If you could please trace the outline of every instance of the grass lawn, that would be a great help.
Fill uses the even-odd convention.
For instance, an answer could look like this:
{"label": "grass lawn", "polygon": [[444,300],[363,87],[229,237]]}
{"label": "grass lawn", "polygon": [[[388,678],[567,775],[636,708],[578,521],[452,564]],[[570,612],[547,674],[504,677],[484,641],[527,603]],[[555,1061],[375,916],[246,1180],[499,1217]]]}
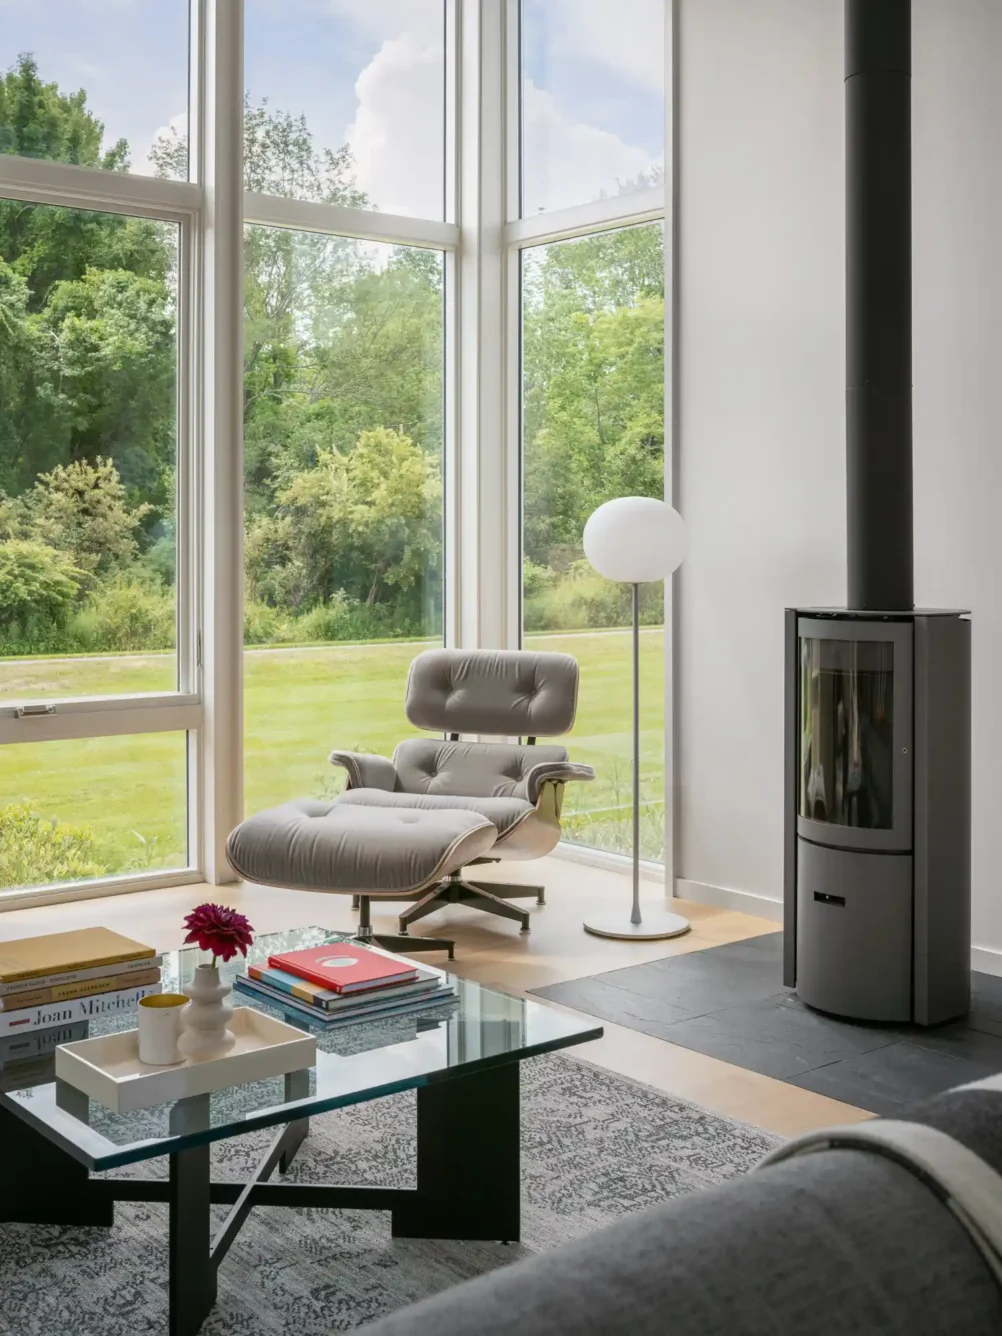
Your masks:
{"label": "grass lawn", "polygon": [[[325,761],[332,747],[391,754],[397,741],[417,733],[403,716],[402,699],[407,667],[420,647],[412,643],[247,650],[245,657],[245,788],[248,813],[299,795],[332,796],[344,781]],[[26,802],[41,816],[93,828],[109,872],[185,864],[185,738],[177,733],[0,746],[0,806]],[[631,667],[628,631],[528,637],[527,644],[574,654],[581,666],[581,689],[577,721],[569,742],[572,757],[596,766],[597,782],[568,786],[564,829],[576,841],[625,852],[630,846]],[[43,697],[171,690],[174,664],[170,655],[124,655],[73,659],[0,661],[0,693],[7,697]],[[643,851],[647,857],[661,858],[663,839],[663,642],[660,628],[641,632]]]}

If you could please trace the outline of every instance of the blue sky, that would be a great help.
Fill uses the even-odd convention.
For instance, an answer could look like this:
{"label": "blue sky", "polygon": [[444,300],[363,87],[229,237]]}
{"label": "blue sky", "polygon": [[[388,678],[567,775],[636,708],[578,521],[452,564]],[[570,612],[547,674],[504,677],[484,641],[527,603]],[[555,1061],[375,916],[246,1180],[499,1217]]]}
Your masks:
{"label": "blue sky", "polygon": [[[333,148],[349,140],[357,158],[359,182],[378,206],[390,211],[440,217],[442,190],[442,0],[246,0],[246,84],[253,101],[266,97],[276,108],[304,114],[318,142]],[[662,0],[523,0],[527,212],[585,202],[663,158]],[[42,77],[67,90],[86,89],[90,107],[105,122],[107,139],[127,138],[135,171],[149,170],[145,156],[159,129],[171,123],[183,127],[187,101],[187,1],[179,0],[0,0],[0,66],[7,67],[24,49],[35,52]]]}

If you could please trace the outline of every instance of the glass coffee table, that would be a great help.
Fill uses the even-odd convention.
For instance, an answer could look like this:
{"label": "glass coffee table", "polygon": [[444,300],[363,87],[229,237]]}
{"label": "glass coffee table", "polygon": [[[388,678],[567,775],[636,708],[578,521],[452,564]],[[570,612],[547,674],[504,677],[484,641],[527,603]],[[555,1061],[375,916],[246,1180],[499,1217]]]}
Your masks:
{"label": "glass coffee table", "polygon": [[[316,1067],[128,1114],[114,1113],[54,1076],[42,1057],[0,1063],[0,1222],[112,1226],[115,1201],[160,1201],[169,1204],[169,1330],[172,1336],[195,1336],[215,1302],[217,1269],[254,1205],[389,1210],[394,1237],[516,1241],[520,1238],[519,1065],[521,1059],[597,1039],[603,1029],[551,1007],[452,976],[457,1001],[420,1012],[322,1030],[303,1015],[237,992],[233,998],[316,1034]],[[271,1182],[274,1173],[284,1174],[309,1131],[309,1116],[411,1089],[417,1090],[417,1186],[409,1189]],[[252,1178],[246,1184],[211,1181],[209,1143],[269,1127],[279,1129]],[[309,928],[260,937],[247,958],[253,963],[277,952],[338,942],[341,934]],[[132,1017],[107,1017],[49,1032],[49,1045],[134,1027]],[[170,1157],[167,1179],[91,1177],[92,1173],[165,1156]],[[199,954],[193,948],[164,957],[163,990],[175,991],[192,976]],[[209,1212],[214,1203],[232,1207],[213,1238]],[[230,981],[245,969],[242,959],[221,970]]]}

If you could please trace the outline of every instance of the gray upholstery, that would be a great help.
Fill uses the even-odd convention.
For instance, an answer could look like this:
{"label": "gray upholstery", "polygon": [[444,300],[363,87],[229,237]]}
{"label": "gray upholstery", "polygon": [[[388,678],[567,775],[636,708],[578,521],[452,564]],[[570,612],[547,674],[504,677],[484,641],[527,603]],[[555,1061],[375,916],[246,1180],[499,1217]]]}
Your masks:
{"label": "gray upholstery", "polygon": [[[1002,1331],[1002,1292],[962,1226],[933,1192],[901,1165],[859,1150],[830,1150],[766,1168],[720,1187],[678,1198],[561,1248],[468,1282],[363,1329],[367,1336],[616,1336],[935,1336],[988,1336]],[[953,1092],[918,1107],[904,1116],[947,1132],[1002,1170],[1002,1094]]]}
{"label": "gray upholstery", "polygon": [[515,824],[535,812],[534,804],[524,798],[512,797],[467,797],[448,794],[412,793],[390,793],[380,790],[363,788],[348,790],[337,799],[338,805],[353,805],[371,808],[427,811],[431,810],[462,811],[478,813],[495,826],[500,839]]}
{"label": "gray upholstery", "polygon": [[417,892],[490,850],[498,831],[484,816],[452,808],[420,811],[412,807],[390,809],[306,800],[291,802],[248,818],[230,834],[226,853],[235,871],[247,880],[296,889],[395,896]]}
{"label": "gray upholstery", "polygon": [[405,793],[457,795],[469,797],[527,797],[527,777],[540,762],[558,763],[567,761],[567,749],[558,745],[524,746],[503,743],[457,742],[428,739],[412,739],[399,744],[395,752],[396,789]]}
{"label": "gray upholstery", "polygon": [[440,650],[429,650],[415,657],[410,669],[405,700],[406,717],[416,726],[434,731],[512,736],[552,736],[570,731],[575,719],[578,683],[578,665],[572,657],[562,654],[530,651]]}
{"label": "gray upholstery", "polygon": [[349,787],[356,788],[372,788],[392,791],[396,787],[397,775],[393,762],[380,755],[335,750],[331,752],[328,759],[332,765],[341,766],[347,771]]}
{"label": "gray upholstery", "polygon": [[[595,777],[592,768],[571,763],[563,746],[411,739],[398,745],[394,759],[334,749],[328,759],[347,772],[347,791],[332,803],[303,800],[257,814],[239,825],[229,838],[226,852],[235,871],[249,880],[297,888],[403,898],[444,880],[489,853],[496,858],[533,859],[549,853],[560,839],[559,815],[563,782]],[[424,652],[413,661],[407,684],[406,711],[412,723],[444,732],[531,736],[564,732],[574,724],[578,678],[577,663],[568,656],[543,652],[443,651]],[[519,919],[528,931],[528,916],[492,894],[464,883],[461,890],[493,913]],[[456,897],[458,876],[448,882],[448,895]],[[528,888],[543,904],[542,888]]]}

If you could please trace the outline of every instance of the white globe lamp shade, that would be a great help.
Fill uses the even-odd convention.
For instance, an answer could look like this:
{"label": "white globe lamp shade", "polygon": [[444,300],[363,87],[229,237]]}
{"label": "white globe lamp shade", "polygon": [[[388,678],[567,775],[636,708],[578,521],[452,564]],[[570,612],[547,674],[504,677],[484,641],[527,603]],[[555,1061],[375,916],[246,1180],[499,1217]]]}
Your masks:
{"label": "white globe lamp shade", "polygon": [[676,510],[665,502],[654,498],[630,496],[608,501],[594,511],[585,525],[583,543],[585,555],[597,572],[611,580],[636,584],[663,580],[673,573],[683,561],[687,550],[687,532],[685,522]]}

